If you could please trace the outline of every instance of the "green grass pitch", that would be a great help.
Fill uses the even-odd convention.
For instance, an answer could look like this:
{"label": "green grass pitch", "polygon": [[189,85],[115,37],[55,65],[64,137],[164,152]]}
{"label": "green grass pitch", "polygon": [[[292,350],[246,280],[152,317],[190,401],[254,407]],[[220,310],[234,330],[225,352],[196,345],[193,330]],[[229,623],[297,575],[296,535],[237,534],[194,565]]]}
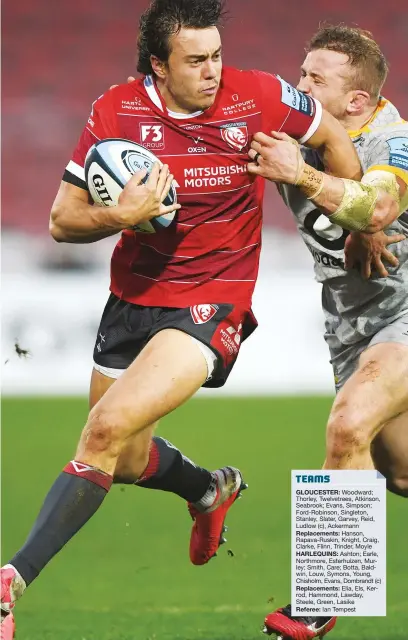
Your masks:
{"label": "green grass pitch", "polygon": [[[188,555],[190,520],[184,503],[177,496],[134,487],[114,487],[100,510],[88,524],[50,564],[23,597],[16,611],[17,640],[247,640],[261,638],[260,630],[264,615],[272,609],[288,602],[290,593],[290,468],[320,468],[323,458],[325,420],[331,403],[330,398],[238,399],[199,399],[191,401],[163,421],[159,432],[179,446],[184,453],[200,464],[213,469],[230,463],[242,469],[250,488],[230,511],[228,542],[208,565],[201,567],[190,566]],[[77,439],[87,414],[85,399],[6,399],[2,411],[2,555],[5,562],[23,542],[50,485],[65,463],[73,456]],[[329,637],[333,640],[408,640],[408,504],[402,498],[388,496],[388,614],[386,618],[343,618]]]}

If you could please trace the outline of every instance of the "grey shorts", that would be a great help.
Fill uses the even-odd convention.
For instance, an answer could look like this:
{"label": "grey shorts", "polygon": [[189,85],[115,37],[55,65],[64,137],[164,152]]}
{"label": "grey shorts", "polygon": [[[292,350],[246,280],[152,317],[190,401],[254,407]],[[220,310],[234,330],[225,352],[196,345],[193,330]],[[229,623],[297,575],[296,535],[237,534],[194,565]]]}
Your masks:
{"label": "grey shorts", "polygon": [[333,368],[336,392],[338,393],[349,377],[354,373],[358,366],[359,357],[367,348],[376,344],[389,342],[402,344],[408,346],[408,314],[405,314],[376,333],[374,336],[368,337],[351,346],[346,346],[335,340],[333,340],[334,336],[330,336],[330,340],[328,340],[331,357],[330,361]]}

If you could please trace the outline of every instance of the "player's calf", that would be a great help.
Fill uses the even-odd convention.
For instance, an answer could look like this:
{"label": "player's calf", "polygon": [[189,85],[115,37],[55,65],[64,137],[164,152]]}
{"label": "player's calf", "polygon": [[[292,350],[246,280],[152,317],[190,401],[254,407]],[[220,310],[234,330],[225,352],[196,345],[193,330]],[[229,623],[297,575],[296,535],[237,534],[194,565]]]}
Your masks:
{"label": "player's calf", "polygon": [[408,497],[408,412],[403,412],[396,417],[385,424],[372,443],[371,451],[375,466],[375,468],[383,474],[387,481],[387,489],[391,492],[402,497]]}
{"label": "player's calf", "polygon": [[387,336],[382,337],[378,334],[374,339],[385,341],[372,344],[361,354],[357,369],[347,381],[337,396],[330,415],[327,430],[327,454],[325,468],[332,469],[365,469],[374,468],[371,452],[371,444],[385,424],[400,414],[408,410],[408,391],[406,381],[408,377],[408,346],[401,344],[387,341]]}
{"label": "player's calf", "polygon": [[352,403],[351,399],[347,398],[335,402],[327,424],[326,445],[326,457],[325,468],[332,469],[362,469],[373,468],[370,447],[375,434],[372,423],[363,415],[358,413]]}

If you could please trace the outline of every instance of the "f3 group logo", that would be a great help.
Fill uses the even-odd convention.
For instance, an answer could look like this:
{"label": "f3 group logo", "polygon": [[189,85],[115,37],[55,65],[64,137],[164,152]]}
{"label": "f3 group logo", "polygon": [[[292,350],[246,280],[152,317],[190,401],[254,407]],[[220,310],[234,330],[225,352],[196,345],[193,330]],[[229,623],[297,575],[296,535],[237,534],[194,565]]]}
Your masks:
{"label": "f3 group logo", "polygon": [[164,149],[165,146],[164,141],[164,127],[162,124],[152,123],[139,123],[140,131],[140,135],[141,143],[145,148],[153,150],[157,150]]}

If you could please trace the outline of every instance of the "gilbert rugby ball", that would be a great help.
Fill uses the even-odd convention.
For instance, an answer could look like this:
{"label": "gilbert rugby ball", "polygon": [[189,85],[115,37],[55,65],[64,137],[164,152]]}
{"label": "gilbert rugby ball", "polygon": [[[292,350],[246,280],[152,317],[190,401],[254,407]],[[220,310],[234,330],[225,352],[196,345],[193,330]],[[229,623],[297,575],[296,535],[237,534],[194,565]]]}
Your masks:
{"label": "gilbert rugby ball", "polygon": [[[92,198],[95,203],[105,206],[114,206],[118,204],[118,200],[124,186],[133,174],[143,169],[147,170],[146,181],[155,162],[162,164],[156,156],[139,144],[123,139],[106,139],[98,142],[89,149],[85,161],[85,179]],[[170,226],[177,212],[172,212],[134,226],[135,231],[147,233],[152,233]],[[174,180],[170,190],[163,202],[167,207],[177,201]]]}

